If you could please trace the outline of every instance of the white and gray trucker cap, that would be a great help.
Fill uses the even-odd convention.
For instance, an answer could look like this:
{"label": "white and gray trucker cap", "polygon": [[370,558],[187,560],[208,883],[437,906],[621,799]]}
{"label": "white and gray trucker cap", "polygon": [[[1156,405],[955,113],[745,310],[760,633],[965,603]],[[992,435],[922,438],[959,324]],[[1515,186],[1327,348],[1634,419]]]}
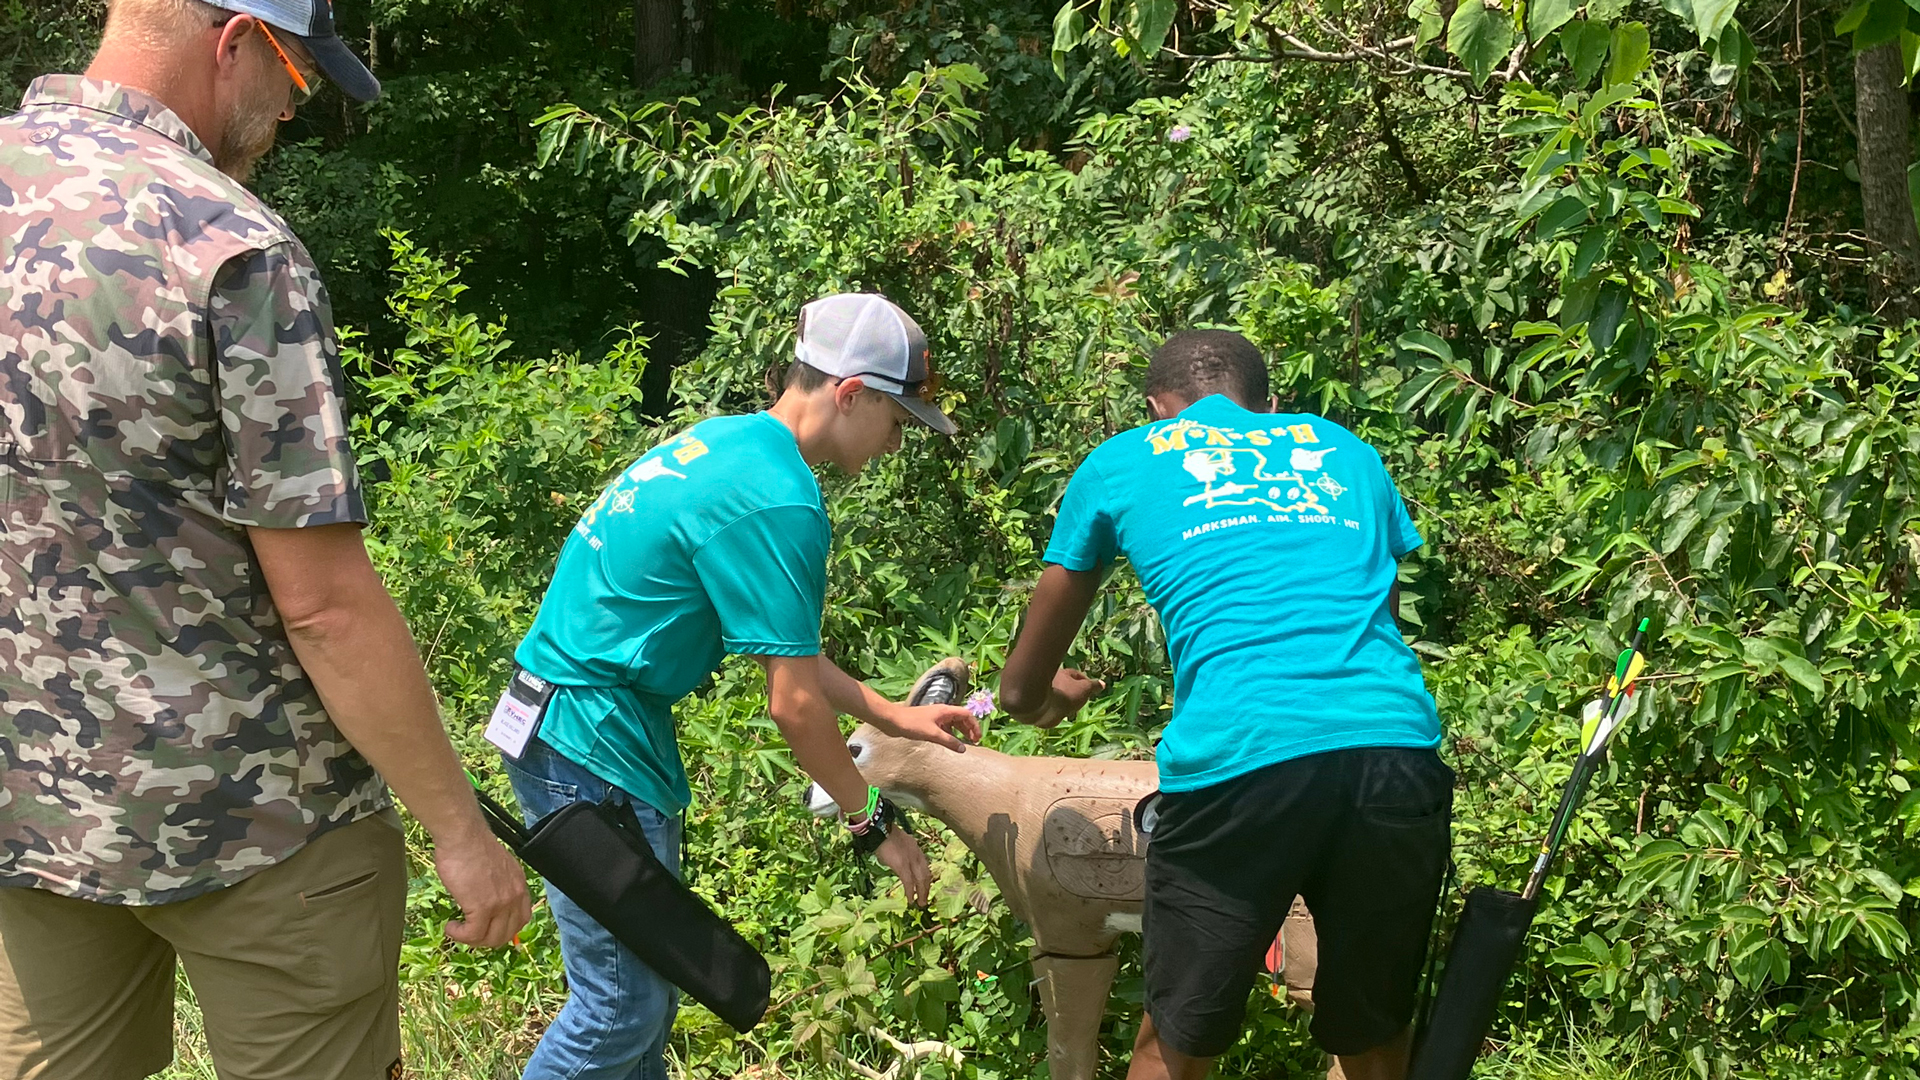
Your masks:
{"label": "white and gray trucker cap", "polygon": [[866,293],[843,293],[820,298],[802,307],[795,353],[796,359],[824,373],[841,378],[860,377],[865,384],[890,395],[926,426],[948,436],[958,431],[955,423],[932,403],[939,380],[932,367],[926,337],[914,319],[882,295]]}
{"label": "white and gray trucker cap", "polygon": [[323,74],[349,96],[360,102],[370,102],[378,98],[381,89],[379,81],[338,36],[333,21],[332,0],[214,0],[214,6],[226,12],[250,15],[297,38],[311,55]]}

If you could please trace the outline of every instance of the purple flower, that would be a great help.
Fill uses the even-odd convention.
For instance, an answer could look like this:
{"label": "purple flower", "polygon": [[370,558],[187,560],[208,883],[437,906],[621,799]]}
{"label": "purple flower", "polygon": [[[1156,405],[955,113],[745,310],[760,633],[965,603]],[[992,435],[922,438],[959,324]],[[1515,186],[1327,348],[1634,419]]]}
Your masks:
{"label": "purple flower", "polygon": [[966,701],[965,706],[976,719],[984,719],[994,711],[995,707],[993,696],[991,692],[985,689],[981,689],[972,693]]}
{"label": "purple flower", "polygon": [[1168,141],[1175,143],[1181,143],[1187,141],[1192,135],[1191,129],[1185,125],[1175,125],[1169,132],[1167,136]]}

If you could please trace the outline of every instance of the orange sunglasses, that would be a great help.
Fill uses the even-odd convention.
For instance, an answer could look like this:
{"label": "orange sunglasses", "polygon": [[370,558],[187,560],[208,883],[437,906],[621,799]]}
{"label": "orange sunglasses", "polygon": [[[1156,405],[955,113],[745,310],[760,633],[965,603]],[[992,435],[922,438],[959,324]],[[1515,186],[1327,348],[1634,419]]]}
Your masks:
{"label": "orange sunglasses", "polygon": [[265,22],[256,20],[256,24],[286,69],[294,84],[293,103],[296,107],[306,104],[312,98],[314,91],[309,82],[300,72]]}
{"label": "orange sunglasses", "polygon": [[[284,67],[293,83],[292,104],[296,107],[303,106],[314,96],[315,90],[308,78],[303,75],[265,22],[254,16],[252,25],[257,27]],[[212,25],[217,28],[224,27],[230,19],[218,19]]]}

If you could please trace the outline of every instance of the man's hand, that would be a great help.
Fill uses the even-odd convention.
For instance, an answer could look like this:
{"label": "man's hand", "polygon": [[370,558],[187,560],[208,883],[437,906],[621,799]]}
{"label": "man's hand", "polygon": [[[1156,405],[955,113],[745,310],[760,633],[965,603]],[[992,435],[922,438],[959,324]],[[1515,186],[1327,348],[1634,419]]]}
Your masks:
{"label": "man's hand", "polygon": [[447,939],[470,946],[497,947],[508,943],[531,918],[531,904],[522,867],[510,852],[489,834],[454,844],[436,843],[434,854],[436,872],[461,910],[462,918],[448,922],[443,930]]}
{"label": "man's hand", "polygon": [[891,735],[933,743],[956,752],[964,752],[966,743],[977,743],[982,735],[979,721],[966,707],[959,705],[931,705],[913,706],[890,704],[889,708],[876,714],[873,724]]}
{"label": "man's hand", "polygon": [[924,907],[928,901],[931,879],[928,861],[917,842],[905,828],[897,824],[874,853],[881,862],[894,872],[901,882],[908,902],[915,907]]}
{"label": "man's hand", "polygon": [[1057,671],[1052,681],[1046,703],[1042,710],[1027,720],[1040,728],[1051,728],[1074,715],[1095,695],[1105,690],[1106,682],[1091,677],[1076,669],[1062,667]]}
{"label": "man's hand", "polygon": [[492,837],[443,725],[411,632],[369,560],[357,525],[336,524],[294,529],[249,528],[256,560],[299,662],[339,731],[373,766],[434,840],[437,870],[466,917],[448,927],[447,937],[466,944],[504,945],[530,917],[531,907],[520,866]]}

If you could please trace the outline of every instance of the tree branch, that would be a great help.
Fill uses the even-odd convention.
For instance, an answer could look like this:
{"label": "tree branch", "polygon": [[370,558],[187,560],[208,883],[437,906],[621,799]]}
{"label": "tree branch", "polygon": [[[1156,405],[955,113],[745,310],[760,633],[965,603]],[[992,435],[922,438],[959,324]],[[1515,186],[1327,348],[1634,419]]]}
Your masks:
{"label": "tree branch", "polygon": [[[1192,63],[1229,63],[1278,64],[1292,61],[1331,64],[1366,63],[1390,75],[1437,74],[1455,78],[1472,79],[1470,71],[1428,64],[1413,57],[1418,36],[1408,35],[1377,46],[1361,42],[1328,22],[1323,28],[1345,42],[1339,49],[1324,49],[1307,42],[1294,32],[1275,25],[1269,20],[1278,5],[1272,3],[1251,20],[1250,27],[1259,31],[1269,43],[1268,50],[1211,54],[1188,53],[1172,45],[1162,45],[1161,55]],[[1495,79],[1506,82],[1516,78],[1531,48],[1524,39],[1513,53],[1505,70],[1493,74]],[[1221,13],[1229,10],[1217,0],[1193,0],[1192,9]]]}
{"label": "tree branch", "polygon": [[1374,105],[1382,139],[1389,154],[1401,171],[1410,193],[1417,202],[1424,203],[1430,201],[1431,195],[1425,183],[1420,176],[1388,113],[1387,102],[1388,90],[1385,82],[1377,78],[1372,80],[1371,98]]}
{"label": "tree branch", "polygon": [[[1289,34],[1281,34],[1280,39],[1289,42],[1289,47],[1267,52],[1211,54],[1192,54],[1163,46],[1162,55],[1193,63],[1228,63],[1277,64],[1293,61],[1331,64],[1362,63],[1385,65],[1385,74],[1404,75],[1420,73],[1471,79],[1471,73],[1463,70],[1437,66],[1414,60],[1390,55],[1384,48],[1362,46],[1337,52],[1318,49]],[[1414,40],[1409,37],[1390,42],[1386,48],[1408,48]]]}

